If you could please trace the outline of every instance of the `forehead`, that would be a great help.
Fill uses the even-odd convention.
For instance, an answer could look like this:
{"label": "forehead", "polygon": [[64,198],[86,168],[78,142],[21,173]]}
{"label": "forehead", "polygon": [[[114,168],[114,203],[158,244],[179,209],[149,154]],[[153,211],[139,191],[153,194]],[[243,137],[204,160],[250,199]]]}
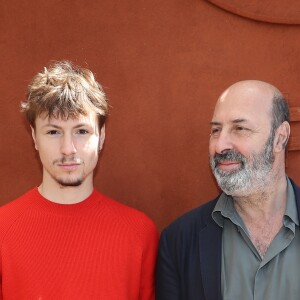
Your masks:
{"label": "forehead", "polygon": [[96,113],[92,112],[90,114],[84,115],[80,114],[76,117],[63,118],[59,117],[55,118],[56,117],[50,117],[44,114],[37,116],[36,121],[35,120],[36,127],[40,127],[50,125],[54,125],[62,128],[66,127],[66,128],[79,126],[80,125],[86,125],[94,127],[98,127],[98,117]]}
{"label": "forehead", "polygon": [[213,116],[212,122],[218,122],[223,123],[230,122],[241,119],[247,122],[259,125],[270,124],[272,116],[271,112],[272,110],[272,99],[273,93],[268,90],[260,90],[255,88],[251,88],[239,88],[225,91],[220,97],[216,105]]}

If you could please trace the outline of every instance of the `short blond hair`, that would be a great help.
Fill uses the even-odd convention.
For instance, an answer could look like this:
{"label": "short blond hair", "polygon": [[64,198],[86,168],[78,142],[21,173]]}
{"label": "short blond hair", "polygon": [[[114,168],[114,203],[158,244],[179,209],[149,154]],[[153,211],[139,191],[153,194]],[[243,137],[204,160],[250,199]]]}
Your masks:
{"label": "short blond hair", "polygon": [[90,70],[76,66],[68,61],[61,61],[53,64],[48,68],[44,68],[43,72],[38,73],[32,80],[28,87],[27,100],[21,103],[21,107],[27,118],[31,126],[35,127],[35,121],[37,117],[44,114],[50,118],[63,118],[61,119],[75,118],[81,115],[87,115],[91,112],[95,112],[99,117],[99,127],[101,128],[105,122],[108,110],[107,99],[102,87],[95,79],[94,75]]}

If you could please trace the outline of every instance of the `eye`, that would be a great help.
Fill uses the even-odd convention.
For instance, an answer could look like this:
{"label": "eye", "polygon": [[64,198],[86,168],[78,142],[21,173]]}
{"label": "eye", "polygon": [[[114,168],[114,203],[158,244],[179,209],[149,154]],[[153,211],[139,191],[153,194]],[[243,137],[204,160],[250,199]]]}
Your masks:
{"label": "eye", "polygon": [[221,129],[219,128],[211,128],[210,136],[215,137],[219,136],[219,135],[221,131]]}
{"label": "eye", "polygon": [[234,130],[242,132],[243,131],[248,131],[249,129],[245,127],[241,126],[238,126],[234,128],[236,129]]}
{"label": "eye", "polygon": [[237,126],[233,128],[233,133],[237,133],[235,134],[243,136],[248,136],[251,132],[252,131],[248,128],[243,126]]}
{"label": "eye", "polygon": [[56,135],[61,133],[57,130],[50,130],[46,132],[48,133],[46,134],[51,135]]}
{"label": "eye", "polygon": [[80,129],[75,133],[82,135],[88,134],[89,132],[85,129]]}

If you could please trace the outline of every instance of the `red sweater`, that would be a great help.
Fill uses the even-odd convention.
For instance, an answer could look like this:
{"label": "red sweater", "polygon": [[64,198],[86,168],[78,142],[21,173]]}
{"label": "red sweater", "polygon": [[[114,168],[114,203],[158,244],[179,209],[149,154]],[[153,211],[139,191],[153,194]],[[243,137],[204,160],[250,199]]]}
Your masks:
{"label": "red sweater", "polygon": [[152,221],[142,213],[119,203],[95,191],[81,203],[70,205],[64,205],[51,202],[42,197],[36,187],[16,200],[0,208],[1,278],[1,288],[0,299],[16,299],[20,300],[35,299],[81,299],[105,299],[109,300],[136,299],[154,299],[154,271],[158,239],[158,233]]}

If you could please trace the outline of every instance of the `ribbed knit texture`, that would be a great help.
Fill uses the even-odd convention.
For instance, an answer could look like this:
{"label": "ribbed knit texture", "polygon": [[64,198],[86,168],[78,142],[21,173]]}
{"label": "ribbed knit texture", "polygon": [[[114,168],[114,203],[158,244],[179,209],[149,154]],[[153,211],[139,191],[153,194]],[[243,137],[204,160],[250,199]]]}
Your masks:
{"label": "ribbed knit texture", "polygon": [[136,299],[154,299],[154,272],[158,238],[158,233],[152,221],[142,213],[106,197],[94,190],[91,196],[80,203],[71,205],[64,205],[51,202],[42,197],[36,188],[16,200],[0,208],[1,277],[2,293],[0,299],[44,299],[105,299],[109,300]]}

